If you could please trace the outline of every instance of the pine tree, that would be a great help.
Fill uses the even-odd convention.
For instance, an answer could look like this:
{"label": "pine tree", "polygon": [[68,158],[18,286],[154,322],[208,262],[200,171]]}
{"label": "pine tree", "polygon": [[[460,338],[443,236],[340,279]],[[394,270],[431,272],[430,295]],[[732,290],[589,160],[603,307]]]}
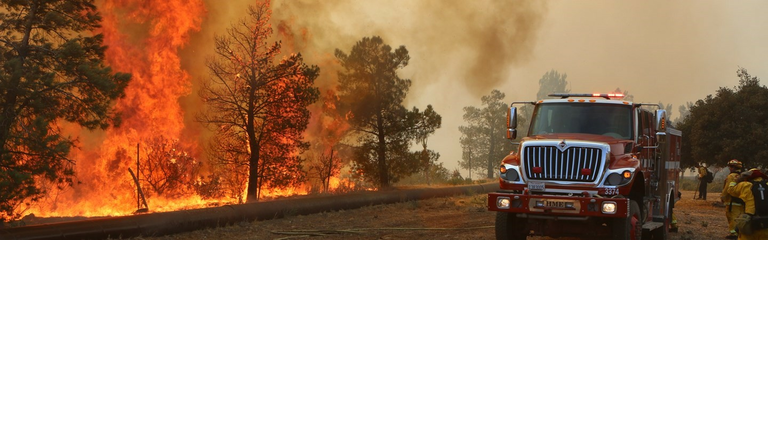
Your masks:
{"label": "pine tree", "polygon": [[88,129],[106,128],[119,124],[119,115],[113,110],[113,102],[123,95],[130,78],[129,74],[113,72],[104,62],[106,48],[103,44],[103,36],[98,33],[102,18],[91,0],[0,0],[0,219],[12,219],[21,215],[23,204],[35,201],[44,194],[39,183],[44,180],[62,187],[72,184],[75,178],[75,165],[68,157],[78,138],[63,132],[68,124],[75,124]]}
{"label": "pine tree", "polygon": [[482,107],[465,107],[463,119],[467,124],[459,127],[461,134],[460,142],[463,150],[463,159],[459,163],[462,168],[477,171],[484,170],[487,178],[493,178],[500,161],[510,152],[511,146],[506,139],[506,114],[509,107],[504,101],[505,94],[498,90],[493,90],[489,95],[481,97]]}
{"label": "pine tree", "polygon": [[339,74],[339,111],[349,121],[351,132],[356,135],[358,141],[353,163],[354,170],[367,180],[380,188],[386,188],[400,179],[419,170],[421,166],[420,151],[410,151],[411,145],[422,141],[441,126],[441,117],[430,105],[422,112],[415,107],[409,111],[402,105],[412,81],[398,77],[398,71],[407,66],[410,57],[406,48],[402,46],[393,51],[379,36],[363,38],[355,44],[349,54],[337,49],[335,54],[343,69]]}

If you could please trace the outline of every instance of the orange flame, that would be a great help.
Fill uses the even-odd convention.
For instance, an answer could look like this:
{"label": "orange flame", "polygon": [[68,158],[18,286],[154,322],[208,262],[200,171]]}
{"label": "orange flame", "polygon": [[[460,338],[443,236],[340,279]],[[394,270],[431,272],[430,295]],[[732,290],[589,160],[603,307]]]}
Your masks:
{"label": "orange flame", "polygon": [[[45,198],[36,203],[29,212],[39,216],[113,216],[134,213],[141,205],[130,169],[139,176],[142,188],[147,187],[136,162],[145,158],[153,142],[171,142],[179,154],[189,155],[201,163],[205,162],[199,125],[185,124],[185,111],[179,100],[192,94],[192,73],[203,75],[204,70],[186,71],[183,66],[181,55],[193,35],[199,32],[208,12],[204,0],[96,0],[103,17],[102,29],[107,47],[107,63],[116,71],[132,73],[132,79],[124,98],[117,102],[117,108],[122,114],[122,126],[103,132],[82,131],[71,125],[65,125],[72,136],[81,136],[81,146],[71,154],[76,163],[77,181],[73,188],[62,190],[51,189]],[[347,127],[345,120],[325,116],[323,103],[311,107],[312,122],[304,137],[309,141],[319,143],[320,151],[325,151],[339,141]],[[164,197],[158,193],[148,198],[150,211],[166,211],[203,206],[212,204],[191,193],[183,196]],[[279,36],[287,48],[296,52],[307,48],[310,35],[305,28],[294,32],[292,22],[280,22],[277,27]],[[323,88],[335,87],[336,63],[330,54],[321,54],[321,81],[316,84]],[[261,196],[268,197],[308,193],[307,187],[288,190],[263,191]],[[334,96],[331,91],[324,100],[326,111]],[[331,179],[332,187],[342,184],[341,179]]]}
{"label": "orange flame", "polygon": [[[207,11],[202,0],[97,0],[97,4],[103,15],[103,33],[107,47],[107,63],[116,71],[132,73],[132,79],[124,98],[117,102],[117,109],[122,112],[122,126],[103,133],[82,133],[82,146],[72,155],[76,162],[78,181],[74,188],[57,193],[53,192],[32,209],[33,213],[55,216],[84,215],[82,216],[127,214],[136,210],[136,186],[129,173],[128,168],[137,171],[137,152],[153,140],[164,139],[177,142],[180,150],[199,158],[202,152],[192,133],[185,127],[184,116],[179,99],[190,94],[192,89],[190,76],[181,66],[180,51],[187,43],[191,33],[199,31]],[[169,200],[158,197],[152,198],[153,210],[201,204],[199,198]]]}

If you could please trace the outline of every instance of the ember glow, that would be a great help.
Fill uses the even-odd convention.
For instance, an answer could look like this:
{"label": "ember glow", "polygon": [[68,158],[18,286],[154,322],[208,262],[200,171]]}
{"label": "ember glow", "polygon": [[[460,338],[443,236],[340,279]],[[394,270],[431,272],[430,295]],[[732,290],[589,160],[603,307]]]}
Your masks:
{"label": "ember glow", "polygon": [[[72,136],[80,136],[80,146],[71,156],[76,163],[77,181],[73,188],[62,190],[51,188],[46,196],[27,212],[40,216],[108,216],[132,214],[144,206],[133,175],[137,176],[150,211],[167,211],[218,204],[204,200],[194,190],[195,182],[203,181],[208,171],[205,149],[206,134],[201,125],[194,121],[194,112],[200,108],[195,86],[207,72],[204,66],[204,57],[211,54],[212,36],[210,25],[206,32],[203,27],[212,11],[218,32],[222,32],[226,23],[220,21],[220,10],[210,11],[204,0],[96,0],[103,18],[102,29],[107,47],[107,63],[116,71],[132,73],[132,79],[124,98],[118,101],[116,107],[122,114],[122,124],[105,132],[90,132],[67,125]],[[294,52],[305,48],[309,36],[304,28],[293,29],[290,22],[278,22],[275,28],[286,50]],[[155,183],[151,177],[162,169],[162,174],[183,168],[185,172],[179,174],[180,181],[172,185]],[[318,104],[313,110],[313,130],[306,133],[320,135],[326,121],[321,119],[322,105]],[[308,193],[309,187],[300,189],[263,191],[262,196],[267,197]],[[325,84],[329,87],[335,85],[335,71]],[[167,161],[165,167],[156,167],[158,159]],[[327,66],[333,57],[327,54]]]}
{"label": "ember glow", "polygon": [[[132,79],[124,98],[117,102],[117,108],[122,114],[122,126],[98,133],[79,131],[82,146],[71,155],[76,162],[77,182],[73,188],[62,191],[53,191],[30,211],[38,216],[89,216],[129,214],[137,210],[137,188],[128,168],[143,178],[137,167],[137,159],[144,159],[158,143],[171,143],[173,154],[199,160],[204,156],[198,138],[186,127],[179,99],[190,94],[192,90],[190,74],[182,69],[179,54],[188,42],[191,34],[199,30],[207,11],[202,0],[97,0],[97,4],[103,16],[103,32],[107,47],[107,63],[116,71],[132,73]],[[196,196],[168,198],[155,193],[150,200],[151,209],[159,210],[202,205]],[[178,162],[170,158],[168,163]]]}

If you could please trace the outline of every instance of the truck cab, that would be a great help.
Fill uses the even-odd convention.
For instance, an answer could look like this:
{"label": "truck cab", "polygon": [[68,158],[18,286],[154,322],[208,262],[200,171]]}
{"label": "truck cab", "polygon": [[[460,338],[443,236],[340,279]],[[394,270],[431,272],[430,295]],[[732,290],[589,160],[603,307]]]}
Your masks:
{"label": "truck cab", "polygon": [[529,104],[534,108],[529,128],[510,154],[501,161],[499,172],[499,190],[488,195],[488,209],[496,213],[496,238],[501,239],[524,239],[530,236],[627,239],[666,238],[671,225],[674,204],[679,196],[678,187],[681,133],[667,125],[666,112],[656,104],[642,104],[627,100],[620,94],[553,94],[547,99],[535,102],[512,102],[507,119],[507,139],[516,140],[518,135],[518,105]]}

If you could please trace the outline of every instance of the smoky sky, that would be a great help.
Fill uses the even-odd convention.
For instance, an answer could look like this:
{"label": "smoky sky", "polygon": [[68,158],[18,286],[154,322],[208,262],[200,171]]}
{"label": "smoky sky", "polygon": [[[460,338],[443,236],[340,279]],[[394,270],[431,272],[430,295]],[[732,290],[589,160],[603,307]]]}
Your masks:
{"label": "smoky sky", "polygon": [[[548,1],[506,0],[485,0],[470,2],[447,2],[436,0],[394,0],[384,3],[346,0],[331,2],[316,0],[279,0],[272,3],[273,23],[292,33],[294,40],[283,42],[303,55],[307,61],[323,65],[336,49],[348,52],[356,41],[368,36],[381,36],[387,44],[396,47],[403,45],[409,50],[412,61],[403,73],[414,79],[414,87],[436,81],[448,73],[453,79],[453,85],[463,86],[478,97],[504,81],[510,67],[525,61],[534,48],[539,29],[547,10]],[[211,32],[222,33],[232,21],[243,16],[250,2],[243,0],[224,2],[207,0],[209,15],[200,38],[209,38]]]}

